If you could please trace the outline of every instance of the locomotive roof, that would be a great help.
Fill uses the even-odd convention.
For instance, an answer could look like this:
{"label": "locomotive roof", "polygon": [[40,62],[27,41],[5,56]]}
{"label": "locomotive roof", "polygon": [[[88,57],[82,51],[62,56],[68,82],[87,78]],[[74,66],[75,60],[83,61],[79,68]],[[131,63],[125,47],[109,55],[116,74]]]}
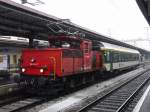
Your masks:
{"label": "locomotive roof", "polygon": [[125,52],[134,53],[138,53],[139,55],[139,51],[137,50],[136,50],[129,48],[120,46],[113,44],[102,42],[100,43],[104,46],[101,47],[102,50],[112,50]]}

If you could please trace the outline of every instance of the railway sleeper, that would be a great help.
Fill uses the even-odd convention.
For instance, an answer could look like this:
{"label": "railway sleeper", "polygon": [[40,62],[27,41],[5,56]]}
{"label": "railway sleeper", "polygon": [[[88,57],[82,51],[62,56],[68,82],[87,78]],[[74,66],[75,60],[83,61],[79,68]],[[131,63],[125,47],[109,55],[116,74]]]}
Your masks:
{"label": "railway sleeper", "polygon": [[117,99],[127,99],[127,96],[111,96],[108,98]]}
{"label": "railway sleeper", "polygon": [[106,102],[101,102],[100,105],[109,105],[116,106],[120,106],[120,104],[118,103]]}
{"label": "railway sleeper", "polygon": [[119,100],[106,99],[105,102],[107,102],[118,103],[119,104],[123,102]]}
{"label": "railway sleeper", "polygon": [[95,107],[91,109],[92,111],[97,112],[115,112],[115,110],[102,108],[97,108]]}
{"label": "railway sleeper", "polygon": [[125,98],[124,99],[122,98],[118,99],[120,98],[115,99],[117,98],[109,98],[111,97],[107,98],[106,100],[113,101],[119,101],[120,102],[125,101],[123,100],[128,98],[129,97]]}
{"label": "railway sleeper", "polygon": [[100,104],[96,105],[96,107],[100,108],[113,109],[118,109],[119,106],[109,105],[98,105]]}

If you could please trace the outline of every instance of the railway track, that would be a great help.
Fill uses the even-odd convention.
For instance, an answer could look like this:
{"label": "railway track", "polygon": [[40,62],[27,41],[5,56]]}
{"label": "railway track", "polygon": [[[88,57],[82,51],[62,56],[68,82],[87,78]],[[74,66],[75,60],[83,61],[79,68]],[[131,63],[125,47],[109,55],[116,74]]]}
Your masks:
{"label": "railway track", "polygon": [[45,96],[44,98],[42,97],[29,97],[27,98],[23,98],[19,100],[13,101],[15,102],[10,102],[2,106],[0,106],[0,112],[13,112],[24,111],[22,110],[27,109],[39,104],[40,104],[48,100]]}
{"label": "railway track", "polygon": [[123,82],[119,83],[112,87],[107,89],[102,92],[101,92],[96,95],[89,97],[88,97],[82,101],[67,108],[61,110],[64,112],[131,112],[131,110],[133,110],[135,106],[141,97],[143,93],[150,83],[150,69],[147,69],[147,70],[131,78],[130,78]]}
{"label": "railway track", "polygon": [[1,99],[0,102],[0,107],[5,106],[3,105],[9,104],[13,102],[19,101],[21,99],[29,97],[27,95],[25,96],[26,95],[21,95],[17,93],[16,94],[14,93],[9,95],[3,96],[1,96],[0,99]]}
{"label": "railway track", "polygon": [[86,112],[84,111],[91,112],[120,112],[125,111],[125,109],[129,104],[136,96],[140,91],[146,84],[150,79],[150,71],[147,72],[138,76],[123,84],[111,91],[104,95],[99,97],[98,96],[96,97],[98,98],[91,102],[89,100],[89,103],[87,102],[86,106],[83,107],[78,110],[74,110],[74,111],[79,112]]}
{"label": "railway track", "polygon": [[[24,97],[19,97],[21,98],[17,97],[15,100],[15,98],[11,101],[7,101],[3,103],[0,102],[0,112],[15,112],[27,110],[31,108],[37,106],[35,105],[39,105],[50,100],[52,98],[44,97],[45,98],[41,97],[28,96]],[[113,100],[114,101],[116,100],[114,99],[111,98],[115,98],[117,96],[118,99],[120,99],[122,94],[123,96],[122,98],[124,99],[128,97],[129,98],[127,94],[123,94],[120,90],[121,88],[128,85],[129,83],[124,83],[126,84],[121,85],[119,88],[112,91],[100,98],[91,103],[88,104],[88,105],[81,109],[77,110],[79,112],[86,111],[90,111],[94,112],[94,111],[95,107],[93,107],[93,106],[98,104],[99,100],[100,102],[102,101],[106,98],[110,96],[111,96],[111,94],[115,93],[115,91],[119,90],[120,91],[120,94],[120,95],[115,94],[117,95],[116,96],[110,97],[112,100],[109,99],[111,101],[107,102],[107,105],[105,103],[101,104],[101,106],[106,107],[108,106],[112,112],[114,110],[109,107],[111,107],[114,108],[111,106],[114,105],[115,104],[110,102]],[[147,74],[150,73],[150,70],[149,72],[145,72],[143,75],[137,76],[134,80],[130,80],[130,83],[132,83],[135,85],[136,84],[131,81],[138,80],[139,80],[137,84],[138,84],[138,86],[136,86],[141,88],[148,80],[150,76]],[[117,104],[117,101],[116,101],[115,106],[120,104],[122,103]],[[99,110],[95,110],[96,111],[101,111]],[[104,112],[107,112],[105,109]],[[133,91],[130,92],[130,93],[131,94]],[[112,105],[110,106],[108,104]],[[142,82],[144,83],[139,83]],[[137,89],[139,88],[135,88]]]}
{"label": "railway track", "polygon": [[58,96],[57,94],[53,95],[55,94],[51,94],[50,96],[46,96],[40,95],[42,96],[30,94],[24,94],[22,90],[20,93],[17,93],[17,91],[15,95],[15,93],[11,95],[8,95],[8,98],[7,96],[3,96],[5,97],[0,99],[2,99],[0,102],[0,112],[18,112],[27,110],[33,107],[41,104],[51,100]]}

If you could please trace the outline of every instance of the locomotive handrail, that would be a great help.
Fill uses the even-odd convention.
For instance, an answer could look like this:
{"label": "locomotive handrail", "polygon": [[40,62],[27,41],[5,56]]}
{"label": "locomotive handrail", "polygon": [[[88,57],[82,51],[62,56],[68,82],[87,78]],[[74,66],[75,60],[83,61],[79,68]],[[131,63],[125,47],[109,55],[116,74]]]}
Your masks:
{"label": "locomotive handrail", "polygon": [[54,62],[54,66],[53,71],[54,69],[53,73],[54,75],[54,81],[56,77],[56,58],[54,57],[50,57],[50,60],[51,58]]}

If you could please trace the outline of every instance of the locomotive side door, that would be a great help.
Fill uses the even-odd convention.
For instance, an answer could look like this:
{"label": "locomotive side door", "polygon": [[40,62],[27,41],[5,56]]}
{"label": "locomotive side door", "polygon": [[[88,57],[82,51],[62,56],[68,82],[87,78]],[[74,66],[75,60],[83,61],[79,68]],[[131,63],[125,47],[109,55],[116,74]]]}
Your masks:
{"label": "locomotive side door", "polygon": [[82,45],[83,55],[83,67],[84,71],[87,71],[92,69],[92,60],[91,55],[92,57],[91,50],[91,46],[93,44],[89,41],[83,41]]}

